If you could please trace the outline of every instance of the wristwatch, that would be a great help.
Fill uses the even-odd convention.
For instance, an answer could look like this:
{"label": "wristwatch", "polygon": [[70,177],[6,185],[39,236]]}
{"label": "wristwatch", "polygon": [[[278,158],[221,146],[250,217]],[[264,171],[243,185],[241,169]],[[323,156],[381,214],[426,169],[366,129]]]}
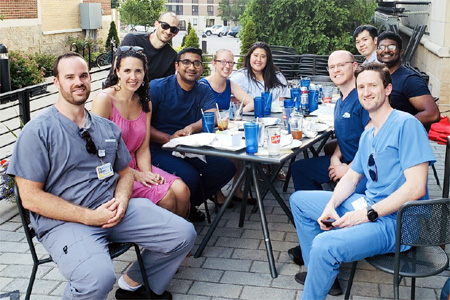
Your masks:
{"label": "wristwatch", "polygon": [[367,208],[367,216],[370,222],[374,222],[377,221],[378,217],[378,213],[369,205]]}

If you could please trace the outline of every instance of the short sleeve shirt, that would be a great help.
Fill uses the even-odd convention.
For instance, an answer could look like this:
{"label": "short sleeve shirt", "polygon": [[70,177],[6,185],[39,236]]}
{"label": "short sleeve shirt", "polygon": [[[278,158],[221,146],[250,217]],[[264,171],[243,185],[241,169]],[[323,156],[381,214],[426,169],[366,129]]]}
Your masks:
{"label": "short sleeve shirt", "polygon": [[226,86],[225,90],[221,93],[216,92],[205,78],[201,78],[203,79],[200,79],[200,82],[204,83],[209,86],[214,96],[216,102],[217,102],[219,109],[229,109],[230,105],[231,93],[231,84],[229,79],[226,79]]}
{"label": "short sleeve shirt", "polygon": [[417,114],[418,112],[410,102],[409,99],[415,97],[426,95],[430,95],[430,92],[425,82],[419,75],[405,67],[401,66],[391,75],[393,88],[392,92],[390,96],[390,102],[392,107],[398,110],[404,111],[409,113],[413,115]]}
{"label": "short sleeve shirt", "polygon": [[[433,152],[429,143],[426,131],[422,124],[414,117],[409,114],[397,110],[393,110],[375,137],[373,136],[374,132],[373,126],[368,129],[362,134],[358,151],[351,166],[354,171],[360,174],[364,174],[367,179],[367,183],[366,198],[375,203],[384,199],[397,190],[406,180],[404,176],[404,170],[425,162],[434,163],[435,159]],[[370,154],[373,154],[376,167],[375,166],[369,167],[368,162]],[[369,174],[369,169],[377,173],[377,181],[372,180]],[[425,195],[422,199],[428,199],[428,189]]]}
{"label": "short sleeve shirt", "polygon": [[[230,79],[240,85],[244,91],[245,91],[253,98],[257,97],[261,97],[262,92],[266,91],[264,81],[257,81],[253,80],[249,77],[247,69],[244,68],[237,71],[230,76]],[[285,78],[281,72],[276,72],[276,76],[283,85],[275,87],[267,91],[272,92],[272,101],[278,101],[280,97],[290,98],[290,91],[288,87],[287,82]]]}
{"label": "short sleeve shirt", "polygon": [[201,108],[205,111],[216,107],[216,103],[210,88],[204,83],[197,81],[194,86],[190,91],[186,91],[181,88],[177,81],[176,74],[168,77],[154,80],[150,82],[150,97],[152,104],[152,126],[160,131],[171,135],[186,126],[196,122],[202,118]]}
{"label": "short sleeve shirt", "polygon": [[[86,125],[84,129],[88,131],[98,150],[105,150],[105,155],[102,163],[97,155],[90,154],[86,150],[86,142],[82,139],[79,127],[71,120],[59,112],[53,105],[43,113],[26,124],[17,141],[8,169],[9,174],[21,177],[35,182],[44,183],[44,191],[52,194],[72,203],[94,209],[113,198],[118,176],[117,172],[127,168],[131,157],[122,139],[120,130],[113,122],[90,113],[86,111]],[[48,218],[32,213],[31,221],[38,236],[65,222]],[[104,163],[111,163],[114,171],[114,175],[101,181],[97,177],[96,168]]]}
{"label": "short sleeve shirt", "polygon": [[176,51],[168,44],[164,45],[161,49],[155,49],[150,42],[149,37],[151,33],[128,33],[122,41],[121,46],[138,46],[143,48],[147,58],[147,64],[148,68],[147,73],[150,81],[154,79],[161,78],[171,75],[175,73],[175,63],[177,55]]}
{"label": "short sleeve shirt", "polygon": [[358,99],[358,95],[356,89],[353,89],[344,100],[339,99],[336,104],[334,112],[334,124],[336,136],[342,156],[342,162],[346,163],[350,163],[353,159],[358,149],[359,140],[362,133],[370,118],[368,113],[361,105]]}

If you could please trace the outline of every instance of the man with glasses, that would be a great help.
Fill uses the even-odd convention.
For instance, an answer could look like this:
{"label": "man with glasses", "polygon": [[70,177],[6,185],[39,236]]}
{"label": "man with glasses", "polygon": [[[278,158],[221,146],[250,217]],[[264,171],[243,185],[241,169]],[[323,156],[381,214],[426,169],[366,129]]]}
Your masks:
{"label": "man with glasses", "polygon": [[[91,88],[91,79],[86,61],[77,53],[69,52],[58,57],[54,65],[54,84],[59,91],[57,103],[26,124],[17,141],[8,170],[9,174],[14,175],[24,208],[29,209],[31,222],[39,240],[49,253],[63,275],[69,282],[64,292],[63,299],[106,299],[116,280],[114,268],[108,250],[108,242],[136,242],[143,250],[142,255],[153,299],[172,299],[171,293],[165,290],[179,266],[194,245],[196,234],[192,224],[143,198],[130,198],[133,185],[133,176],[128,165],[131,157],[121,137],[121,131],[113,122],[90,113],[85,108],[85,103],[89,96]],[[117,299],[147,299],[139,265],[136,261],[125,274],[126,279],[118,282],[120,288],[116,293]]]}
{"label": "man with glasses", "polygon": [[204,83],[197,81],[203,72],[202,55],[202,49],[187,47],[179,52],[175,63],[176,75],[150,81],[150,98],[152,102],[151,140],[150,147],[153,163],[168,172],[176,174],[186,183],[191,192],[191,206],[188,219],[194,222],[201,222],[205,221],[205,215],[195,207],[201,204],[203,200],[201,189],[201,183],[207,198],[213,195],[231,180],[236,171],[233,163],[228,159],[210,156],[200,157],[191,157],[187,156],[183,158],[173,156],[171,152],[161,148],[162,145],[177,137],[190,135],[202,131],[202,112],[216,111],[216,103],[210,88]]}
{"label": "man with glasses", "polygon": [[[295,190],[322,190],[322,184],[327,183],[331,181],[336,182],[341,179],[350,168],[350,164],[353,160],[358,148],[359,139],[370,119],[368,112],[362,107],[358,100],[358,96],[355,87],[355,79],[354,72],[358,65],[351,53],[347,51],[340,50],[334,52],[329,56],[327,68],[331,79],[336,86],[341,90],[342,96],[336,103],[334,114],[334,124],[337,144],[333,154],[306,159],[298,160],[291,165],[292,175]],[[295,263],[303,266],[303,261],[300,246],[289,249],[288,253]],[[342,290],[337,279],[329,291],[329,295],[338,295],[342,294]],[[358,185],[357,192],[362,193],[365,191],[365,185],[366,181],[362,180]],[[296,277],[297,282],[304,283],[304,278]]]}
{"label": "man with glasses", "polygon": [[164,12],[160,15],[159,19],[154,22],[155,31],[152,33],[128,33],[124,38],[120,46],[138,46],[143,48],[143,50],[147,57],[148,65],[148,74],[149,80],[165,77],[175,73],[175,68],[174,66],[177,54],[175,50],[169,44],[179,31],[179,20],[175,13],[171,12]]}
{"label": "man with glasses", "polygon": [[[305,278],[302,299],[324,299],[338,274],[341,263],[355,261],[376,255],[395,252],[396,213],[402,204],[408,201],[428,199],[427,178],[428,166],[436,161],[427,137],[426,131],[417,119],[404,112],[393,109],[388,102],[393,88],[388,68],[379,63],[367,63],[359,67],[355,73],[357,90],[360,103],[369,113],[372,125],[361,136],[358,149],[350,168],[337,185],[333,193],[326,191],[298,191],[291,195],[290,202],[307,272],[302,273]],[[355,187],[363,178],[367,178],[367,189],[365,194],[355,193]]]}
{"label": "man with glasses", "polygon": [[378,62],[376,48],[377,50],[377,41],[378,31],[374,26],[370,25],[361,25],[356,28],[353,35],[358,52],[365,57],[365,61],[362,63],[374,62]]}
{"label": "man with glasses", "polygon": [[390,99],[392,108],[407,112],[415,116],[424,126],[428,131],[433,123],[439,121],[440,117],[440,112],[425,82],[418,74],[402,65],[401,57],[403,54],[402,41],[399,35],[393,32],[385,31],[378,38],[378,43],[377,54],[379,62],[384,63],[389,69],[392,79],[393,90]]}

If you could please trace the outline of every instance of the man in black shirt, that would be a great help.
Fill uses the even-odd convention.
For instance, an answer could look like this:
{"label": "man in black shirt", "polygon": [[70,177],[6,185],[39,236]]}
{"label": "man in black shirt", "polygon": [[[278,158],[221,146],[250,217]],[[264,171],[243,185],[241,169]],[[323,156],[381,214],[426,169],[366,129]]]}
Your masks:
{"label": "man in black shirt", "polygon": [[160,15],[159,19],[154,22],[155,31],[152,33],[130,33],[126,35],[121,44],[121,46],[138,46],[143,48],[148,60],[148,72],[149,80],[165,77],[175,74],[175,64],[177,53],[168,43],[176,36],[179,31],[179,20],[175,13],[171,12],[164,12]]}

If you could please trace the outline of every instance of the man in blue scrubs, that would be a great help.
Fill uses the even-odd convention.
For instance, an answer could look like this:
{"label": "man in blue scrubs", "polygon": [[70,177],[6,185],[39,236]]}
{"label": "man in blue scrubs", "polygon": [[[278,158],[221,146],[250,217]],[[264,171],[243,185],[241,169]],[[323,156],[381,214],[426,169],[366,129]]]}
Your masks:
{"label": "man in blue scrubs", "polygon": [[206,198],[212,196],[232,179],[236,171],[233,163],[228,159],[210,156],[205,156],[206,162],[196,157],[192,158],[182,158],[173,156],[171,151],[164,150],[160,147],[174,138],[202,132],[202,111],[216,111],[216,103],[210,88],[205,84],[198,81],[203,71],[202,58],[202,50],[191,47],[187,47],[179,52],[175,66],[177,71],[176,75],[150,81],[150,98],[152,103],[151,140],[150,146],[153,164],[168,172],[173,173],[182,178],[191,191],[191,206],[188,219],[194,222],[203,222],[206,216],[195,207],[203,202],[200,185],[202,183]]}
{"label": "man in blue scrubs", "polygon": [[425,82],[418,74],[402,65],[401,55],[403,55],[402,42],[400,36],[393,32],[386,31],[378,36],[378,46],[377,51],[378,61],[385,64],[389,69],[391,75],[393,88],[390,98],[391,106],[396,109],[407,112],[415,116],[424,126],[428,131],[433,123],[439,121],[440,117],[440,112]]}
{"label": "man in blue scrubs", "polygon": [[[343,96],[336,103],[334,114],[334,122],[335,132],[337,139],[337,145],[333,154],[305,159],[299,160],[293,163],[291,168],[294,185],[295,190],[322,190],[322,184],[332,181],[337,182],[347,171],[357,151],[360,136],[370,119],[368,112],[362,107],[358,100],[358,96],[355,87],[355,81],[354,72],[358,65],[353,56],[349,51],[334,51],[329,57],[328,64],[328,68],[331,80],[340,90]],[[303,265],[300,246],[288,250],[288,254],[296,264]],[[343,292],[337,280],[329,292],[332,295],[338,295]],[[360,193],[364,193],[366,181],[362,180],[359,184],[357,190]]]}
{"label": "man in blue scrubs", "polygon": [[[389,97],[392,91],[392,84],[388,68],[378,63],[369,63],[359,67],[355,73],[357,89],[360,103],[370,113],[371,125],[361,136],[358,150],[349,170],[341,179],[333,192],[323,191],[298,191],[291,195],[290,202],[305,265],[309,271],[296,274],[296,278],[304,280],[302,299],[325,299],[328,291],[335,280],[341,263],[355,261],[378,254],[395,252],[396,213],[401,205],[408,201],[428,199],[427,181],[428,167],[435,159],[424,128],[418,120],[409,114],[393,109],[389,103]],[[368,180],[365,194],[354,193],[356,186],[364,177]],[[333,219],[331,227],[327,227],[322,221]]]}

